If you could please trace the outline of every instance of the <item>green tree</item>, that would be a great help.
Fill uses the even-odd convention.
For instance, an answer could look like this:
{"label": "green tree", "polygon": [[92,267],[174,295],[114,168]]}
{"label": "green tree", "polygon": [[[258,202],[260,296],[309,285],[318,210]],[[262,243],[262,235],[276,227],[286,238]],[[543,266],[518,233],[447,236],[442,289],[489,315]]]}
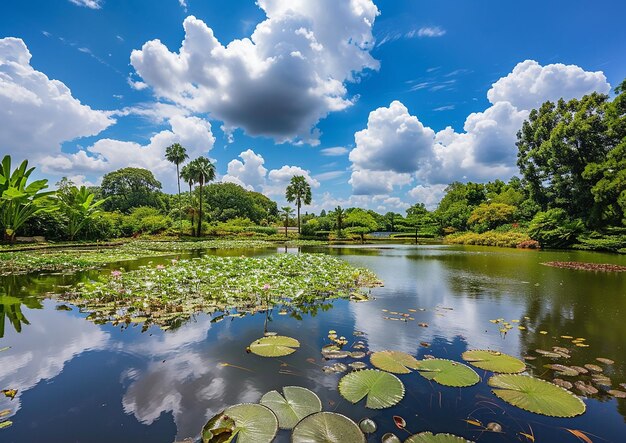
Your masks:
{"label": "green tree", "polygon": [[180,227],[182,230],[182,207],[181,203],[180,170],[180,166],[188,157],[186,150],[182,145],[176,143],[166,148],[166,152],[165,156],[166,160],[176,165],[177,180],[178,192],[178,202]]}
{"label": "green tree", "polygon": [[51,212],[57,210],[53,196],[54,191],[43,191],[48,187],[47,180],[37,180],[27,184],[30,176],[35,168],[28,169],[28,161],[24,161],[15,170],[11,170],[11,157],[7,154],[2,161],[0,169],[0,222],[4,235],[4,239],[13,242],[17,231],[30,217],[43,212]]}
{"label": "green tree", "polygon": [[294,213],[294,209],[288,206],[285,206],[281,208],[281,214],[284,218],[285,236],[287,239],[288,235],[288,231],[289,219]]}
{"label": "green tree", "polygon": [[215,167],[208,158],[201,156],[191,162],[190,163],[191,172],[194,182],[198,183],[199,189],[199,206],[197,227],[196,236],[200,237],[202,232],[203,200],[203,185],[215,179]]}
{"label": "green tree", "polygon": [[95,200],[95,194],[89,191],[85,186],[77,187],[70,181],[63,179],[60,184],[57,194],[61,210],[67,218],[67,227],[70,240],[74,240],[77,235],[89,220],[91,220],[98,214],[102,212],[100,206],[105,203],[106,199]]}
{"label": "green tree", "polygon": [[608,131],[607,108],[611,105],[606,94],[591,93],[579,100],[575,99],[568,101],[560,100],[556,103],[546,102],[537,110],[533,110],[517,135],[518,164],[531,196],[544,211],[550,208],[562,208],[572,217],[585,219],[590,226],[596,224],[600,219],[592,190],[593,185],[592,176],[583,174],[588,164],[602,162],[610,151],[624,139]]}
{"label": "green tree", "polygon": [[337,230],[337,237],[340,238],[342,237],[342,231],[344,222],[345,212],[340,206],[337,206],[333,212],[334,217]]}
{"label": "green tree", "polygon": [[298,233],[300,233],[300,212],[302,204],[311,204],[312,198],[311,188],[304,176],[298,175],[291,178],[290,184],[286,187],[286,198],[288,202],[295,203],[297,208],[298,228]]}
{"label": "green tree", "polygon": [[378,224],[373,216],[369,212],[359,208],[354,208],[347,211],[344,222],[347,227],[347,231],[350,233],[359,235],[362,243],[364,243],[365,235],[376,230],[378,228]]}
{"label": "green tree", "polygon": [[531,238],[539,242],[543,247],[560,248],[564,248],[573,244],[576,240],[578,235],[583,232],[584,226],[580,219],[571,220],[564,209],[556,208],[543,212],[537,213],[529,225],[528,232]]}
{"label": "green tree", "polygon": [[191,233],[193,236],[195,218],[196,206],[194,203],[194,196],[192,190],[192,188],[195,183],[195,179],[192,173],[192,168],[190,164],[186,164],[181,170],[180,173],[180,177],[188,184],[189,188],[189,198],[187,212],[190,214],[192,231]]}
{"label": "green tree", "polygon": [[478,232],[483,232],[494,229],[499,226],[508,223],[512,221],[517,209],[516,207],[502,203],[483,203],[473,209],[473,210],[468,219],[468,225]]}
{"label": "green tree", "polygon": [[398,220],[398,218],[402,218],[401,215],[393,212],[387,212],[384,217],[385,217],[385,229],[391,232],[395,232],[396,230],[396,223]]}
{"label": "green tree", "polygon": [[277,205],[267,197],[259,193],[249,191],[234,183],[214,183],[205,187],[205,201],[208,202],[211,208],[211,219],[218,221],[226,221],[233,218],[248,218],[256,224],[267,223],[268,219],[277,217]]}
{"label": "green tree", "polygon": [[129,213],[132,208],[143,206],[148,206],[160,209],[164,209],[165,205],[161,191],[161,183],[156,179],[151,171],[142,168],[126,167],[104,175],[101,186],[101,196],[107,199],[103,207],[108,211],[113,211],[118,210],[125,213]]}

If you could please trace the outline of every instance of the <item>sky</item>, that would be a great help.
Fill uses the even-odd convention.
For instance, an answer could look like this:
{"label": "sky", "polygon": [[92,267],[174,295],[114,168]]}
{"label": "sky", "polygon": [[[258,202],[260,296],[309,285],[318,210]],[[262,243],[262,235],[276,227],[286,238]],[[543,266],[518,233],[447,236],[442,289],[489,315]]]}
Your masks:
{"label": "sky", "polygon": [[212,0],[24,0],[0,3],[0,157],[10,153],[15,162],[28,158],[38,177],[49,179],[52,185],[65,175],[78,184],[95,185],[107,173],[126,166],[150,168],[168,193],[176,190],[175,166],[164,160],[165,147],[177,142],[186,147],[191,159],[204,154],[216,163],[217,180],[236,183],[284,203],[284,190],[292,175],[304,175],[313,189],[313,202],[306,211],[355,206],[402,213],[418,201],[433,209],[450,181],[507,180],[517,173],[515,135],[531,110],[547,100],[577,98],[594,91],[614,95],[613,88],[626,79],[626,3],[620,0],[567,0],[512,2],[492,0],[240,0],[227,2]]}

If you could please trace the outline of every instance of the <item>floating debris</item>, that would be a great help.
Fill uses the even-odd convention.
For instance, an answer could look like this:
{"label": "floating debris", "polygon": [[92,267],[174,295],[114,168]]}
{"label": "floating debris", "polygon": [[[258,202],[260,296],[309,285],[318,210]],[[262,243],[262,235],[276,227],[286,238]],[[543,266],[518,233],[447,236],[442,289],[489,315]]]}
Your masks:
{"label": "floating debris", "polygon": [[581,270],[585,271],[608,272],[626,272],[626,266],[617,265],[611,264],[589,263],[585,262],[570,262],[552,261],[550,262],[541,263],[541,264],[547,266],[568,269]]}

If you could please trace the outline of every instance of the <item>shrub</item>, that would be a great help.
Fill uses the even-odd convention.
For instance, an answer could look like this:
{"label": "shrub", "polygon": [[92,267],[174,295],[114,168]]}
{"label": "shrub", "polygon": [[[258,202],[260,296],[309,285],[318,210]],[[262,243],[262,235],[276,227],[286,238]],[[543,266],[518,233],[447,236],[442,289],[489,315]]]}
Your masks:
{"label": "shrub", "polygon": [[530,239],[532,240],[525,240],[519,243],[516,247],[522,249],[541,249],[541,245],[535,240]]}
{"label": "shrub", "polygon": [[503,203],[483,203],[474,209],[468,219],[467,223],[477,232],[485,232],[512,221],[517,208],[513,206]]}
{"label": "shrub", "polygon": [[582,233],[584,229],[584,225],[579,219],[571,220],[563,209],[552,209],[545,212],[541,212],[537,213],[530,223],[528,231],[531,238],[538,241],[543,247],[558,248],[564,248],[570,246],[575,242],[578,235]]}
{"label": "shrub", "polygon": [[444,243],[451,244],[459,244],[472,245],[489,246],[508,247],[515,248],[520,244],[531,240],[529,236],[522,232],[513,232],[513,231],[504,233],[493,231],[488,231],[484,233],[466,232],[449,235],[444,238]]}

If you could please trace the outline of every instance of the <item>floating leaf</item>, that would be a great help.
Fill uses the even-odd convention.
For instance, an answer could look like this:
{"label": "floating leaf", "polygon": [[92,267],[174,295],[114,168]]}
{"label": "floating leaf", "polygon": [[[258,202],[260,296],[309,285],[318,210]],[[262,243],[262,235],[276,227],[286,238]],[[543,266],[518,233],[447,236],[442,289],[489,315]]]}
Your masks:
{"label": "floating leaf", "polygon": [[368,434],[374,433],[377,429],[377,426],[373,419],[367,418],[365,418],[359,422],[359,427],[363,433]]}
{"label": "floating leaf", "polygon": [[268,408],[262,405],[254,404],[239,404],[226,409],[209,420],[203,429],[202,434],[203,443],[229,443],[235,436],[237,443],[268,443],[272,442],[278,431],[278,420],[272,411]]}
{"label": "floating leaf", "polygon": [[626,392],[619,390],[609,390],[608,393],[609,394],[616,398],[626,398]]}
{"label": "floating leaf", "polygon": [[395,376],[389,373],[372,369],[365,369],[367,370],[358,371],[347,374],[339,381],[339,392],[344,398],[354,404],[366,397],[366,407],[374,409],[381,409],[393,406],[401,401],[404,396],[404,386],[400,380]]}
{"label": "floating leaf", "polygon": [[565,428],[565,429],[580,440],[586,443],[593,443],[593,441],[583,432],[582,431]]}
{"label": "floating leaf", "polygon": [[491,350],[471,350],[463,353],[462,358],[474,366],[489,371],[499,373],[519,373],[525,371],[526,365],[522,361],[516,358],[500,352]]}
{"label": "floating leaf", "polygon": [[403,352],[397,351],[387,350],[373,353],[370,357],[370,361],[373,366],[385,371],[398,374],[407,374],[411,372],[411,369],[417,369],[420,363],[413,356]]}
{"label": "floating leaf", "polygon": [[260,403],[272,410],[278,419],[280,428],[283,429],[291,429],[301,420],[307,416],[322,410],[322,403],[318,396],[313,392],[305,388],[293,386],[288,386],[283,388],[283,395],[274,390],[267,393],[261,398]]}
{"label": "floating leaf", "polygon": [[597,357],[596,360],[604,364],[609,365],[613,365],[614,363],[614,361],[610,359],[601,357]]}
{"label": "floating leaf", "polygon": [[577,397],[566,390],[552,383],[526,375],[513,375],[506,374],[493,376],[487,383],[494,388],[493,393],[503,400],[522,409],[539,414],[557,417],[572,417],[585,413],[585,404]]}
{"label": "floating leaf", "polygon": [[383,435],[382,440],[381,438],[382,443],[401,443],[401,441],[395,434],[391,433],[387,433]]}
{"label": "floating leaf", "polygon": [[14,389],[5,389],[1,391],[0,392],[12,400],[14,399],[17,394],[18,390]]}
{"label": "floating leaf", "polygon": [[450,434],[434,434],[430,432],[424,432],[410,436],[404,443],[471,443],[470,441],[465,439],[461,437]]}
{"label": "floating leaf", "polygon": [[1,347],[0,350],[0,352],[6,351],[12,348],[9,346],[4,346],[6,347]]}
{"label": "floating leaf", "polygon": [[251,352],[262,357],[280,357],[289,355],[296,351],[296,349],[300,347],[299,341],[290,337],[282,336],[270,336],[261,338],[253,342],[249,347]]}
{"label": "floating leaf", "polygon": [[13,424],[12,422],[7,420],[7,421],[0,422],[0,429],[8,428],[9,427]]}
{"label": "floating leaf", "polygon": [[9,409],[3,409],[5,410],[0,410],[0,418],[2,418],[10,415],[12,411]]}
{"label": "floating leaf", "polygon": [[435,359],[422,360],[418,369],[421,375],[428,379],[446,386],[457,387],[466,387],[471,386],[479,382],[480,378],[476,372],[468,366],[451,360],[433,358]]}
{"label": "floating leaf", "polygon": [[320,412],[307,416],[295,426],[293,430],[291,442],[294,443],[365,443],[365,437],[357,424],[345,416],[331,412]]}
{"label": "floating leaf", "polygon": [[396,426],[398,428],[402,430],[406,428],[406,422],[402,417],[394,415],[393,418],[394,423]]}

